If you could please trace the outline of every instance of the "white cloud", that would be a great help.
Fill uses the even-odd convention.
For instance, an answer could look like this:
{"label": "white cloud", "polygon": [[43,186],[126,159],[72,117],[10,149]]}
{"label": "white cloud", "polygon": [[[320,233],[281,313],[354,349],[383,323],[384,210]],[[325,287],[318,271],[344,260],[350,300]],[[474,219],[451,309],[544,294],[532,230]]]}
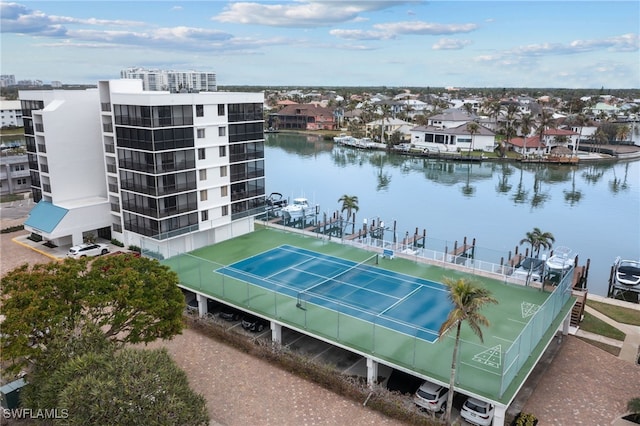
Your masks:
{"label": "white cloud", "polygon": [[394,38],[396,37],[392,34],[376,31],[354,30],[339,29],[335,29],[328,32],[332,35],[343,39],[356,40],[382,40]]}
{"label": "white cloud", "polygon": [[379,24],[374,25],[374,28],[394,34],[440,35],[448,34],[467,33],[477,30],[479,25],[473,23],[463,24],[442,24],[419,21],[402,21],[404,22],[399,22]]}
{"label": "white cloud", "polygon": [[403,1],[342,1],[338,2],[328,1],[299,1],[294,3],[276,4],[268,4],[253,2],[235,2],[228,5],[223,12],[211,19],[222,23],[253,24],[280,27],[311,27],[332,26],[340,23],[363,19],[358,15],[365,12],[380,10],[401,5]]}
{"label": "white cloud", "polygon": [[432,47],[432,49],[437,50],[459,50],[472,43],[470,40],[461,40],[445,38],[437,41]]}

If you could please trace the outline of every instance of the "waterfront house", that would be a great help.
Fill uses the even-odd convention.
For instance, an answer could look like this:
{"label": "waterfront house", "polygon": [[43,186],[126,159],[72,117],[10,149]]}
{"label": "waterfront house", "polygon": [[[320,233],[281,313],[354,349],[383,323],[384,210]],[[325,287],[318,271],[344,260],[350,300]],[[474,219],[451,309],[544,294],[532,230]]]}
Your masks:
{"label": "waterfront house", "polygon": [[504,141],[507,149],[518,153],[526,157],[529,156],[542,156],[545,152],[546,147],[544,143],[541,142],[538,135],[534,135],[526,138],[520,137],[512,138],[508,141]]}
{"label": "waterfront house", "polygon": [[278,112],[272,115],[277,118],[278,126],[279,129],[307,130],[336,130],[336,123],[333,111],[331,109],[319,106],[315,104],[294,104],[285,106]]}
{"label": "waterfront house", "polygon": [[485,127],[478,125],[477,133],[472,135],[467,128],[468,121],[453,128],[445,128],[430,126],[418,126],[411,129],[411,144],[420,149],[439,152],[459,152],[471,150],[478,150],[486,152],[493,152],[496,146],[495,139],[495,133]]}

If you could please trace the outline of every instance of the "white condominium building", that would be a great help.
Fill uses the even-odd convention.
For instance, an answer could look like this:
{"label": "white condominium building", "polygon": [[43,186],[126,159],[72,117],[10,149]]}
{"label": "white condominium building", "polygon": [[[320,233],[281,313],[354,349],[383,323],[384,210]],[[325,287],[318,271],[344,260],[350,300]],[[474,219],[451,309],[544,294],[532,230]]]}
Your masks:
{"label": "white condominium building", "polygon": [[166,70],[152,70],[140,68],[128,68],[130,69],[121,70],[120,77],[124,79],[139,79],[143,81],[143,89],[151,91],[189,92],[212,91],[217,91],[216,74],[208,72],[186,71],[186,72]]}
{"label": "white condominium building", "polygon": [[84,91],[20,91],[34,200],[38,202],[25,223],[26,229],[57,245],[79,244],[89,235],[107,239],[113,239],[167,256],[212,244],[253,230],[253,216],[264,211],[265,202],[263,112],[263,93],[229,92],[175,93],[143,90],[142,81],[134,79],[98,81],[98,88]]}

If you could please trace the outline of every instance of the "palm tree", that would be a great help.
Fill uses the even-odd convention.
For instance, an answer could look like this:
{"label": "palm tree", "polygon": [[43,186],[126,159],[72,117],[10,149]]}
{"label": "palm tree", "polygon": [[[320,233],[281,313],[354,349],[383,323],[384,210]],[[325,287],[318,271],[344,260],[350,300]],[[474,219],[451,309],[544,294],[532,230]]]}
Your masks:
{"label": "palm tree", "polygon": [[[509,104],[506,111],[506,116],[505,121],[501,129],[504,133],[506,138],[507,144],[509,144],[513,136],[517,134],[518,121],[516,116],[518,109],[515,104]],[[500,156],[504,157],[506,152],[504,143],[500,142],[499,145]]]}
{"label": "palm tree", "polygon": [[470,157],[473,150],[474,142],[474,135],[478,133],[479,133],[479,126],[475,121],[474,123],[473,121],[468,123],[466,127],[467,131],[471,134],[471,145],[468,154],[469,158]]}
{"label": "palm tree", "polygon": [[531,254],[535,253],[538,258],[541,248],[551,249],[553,241],[555,243],[555,238],[552,233],[548,232],[542,232],[540,228],[534,227],[532,232],[526,232],[526,238],[520,240],[520,244],[524,244],[526,243],[531,245]]}
{"label": "palm tree", "polygon": [[579,149],[579,146],[581,141],[583,128],[589,123],[589,119],[583,114],[581,113],[576,116],[576,123],[579,127],[579,134],[577,142],[575,147],[574,150],[576,153]]}
{"label": "palm tree", "polygon": [[523,156],[527,156],[526,147],[526,139],[530,132],[531,132],[531,128],[533,123],[533,119],[531,114],[526,114],[521,117],[520,124],[520,129],[522,133],[523,137]]}
{"label": "palm tree", "polygon": [[476,286],[467,280],[463,278],[456,280],[445,278],[444,283],[449,289],[449,300],[453,303],[453,307],[444,323],[440,326],[439,337],[443,336],[448,332],[455,327],[456,332],[452,358],[451,370],[447,406],[445,416],[445,421],[449,423],[453,401],[454,387],[457,359],[461,328],[462,323],[466,322],[473,332],[479,337],[481,342],[483,342],[483,336],[480,326],[489,326],[489,322],[486,317],[478,312],[486,303],[498,303],[487,289]]}
{"label": "palm tree", "polygon": [[382,104],[380,108],[381,126],[381,143],[385,144],[385,133],[386,135],[385,122],[388,121],[388,120],[391,115],[391,106],[388,104]]}
{"label": "palm tree", "polygon": [[551,128],[555,127],[555,120],[553,120],[552,115],[548,112],[543,109],[540,118],[540,124],[537,130],[539,137],[540,142],[543,143],[544,141],[544,135],[547,130]]}
{"label": "palm tree", "polygon": [[347,210],[347,220],[350,219],[353,211],[357,212],[359,210],[358,201],[358,196],[351,196],[344,194],[346,195],[341,196],[338,201],[342,203],[341,213]]}

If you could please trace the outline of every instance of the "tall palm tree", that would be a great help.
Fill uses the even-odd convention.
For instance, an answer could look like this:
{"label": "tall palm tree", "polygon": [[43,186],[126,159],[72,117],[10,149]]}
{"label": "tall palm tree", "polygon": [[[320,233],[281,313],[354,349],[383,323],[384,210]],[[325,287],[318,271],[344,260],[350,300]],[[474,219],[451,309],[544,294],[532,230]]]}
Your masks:
{"label": "tall palm tree", "polygon": [[467,131],[471,134],[471,145],[468,154],[469,158],[470,157],[473,150],[474,144],[474,135],[478,133],[480,125],[473,121],[468,123],[466,127]]}
{"label": "tall palm tree", "polygon": [[352,212],[356,212],[359,210],[358,201],[358,196],[351,196],[344,194],[346,195],[341,196],[338,201],[342,203],[341,213],[343,213],[346,209],[347,213],[347,220],[351,219]]}
{"label": "tall palm tree", "polygon": [[543,109],[540,118],[540,124],[536,132],[538,133],[540,142],[543,143],[544,141],[544,135],[546,131],[550,128],[555,128],[555,120],[553,120],[551,113]]}
{"label": "tall palm tree", "polygon": [[386,135],[385,123],[389,118],[391,115],[391,107],[390,105],[385,103],[381,105],[380,109],[381,125],[381,143],[385,144],[385,133]]}
{"label": "tall palm tree", "polygon": [[531,114],[526,114],[521,117],[520,122],[520,129],[523,136],[523,156],[526,156],[526,143],[527,137],[531,131],[531,128],[533,123],[533,119]]}
{"label": "tall palm tree", "polygon": [[539,253],[542,248],[549,249],[552,247],[552,243],[555,242],[555,238],[552,233],[548,232],[542,232],[539,227],[534,227],[532,231],[525,234],[527,238],[520,240],[520,244],[531,244],[531,254],[533,255],[535,250],[536,257],[538,257]]}
{"label": "tall palm tree", "polygon": [[489,320],[479,312],[484,305],[490,303],[498,303],[487,289],[475,285],[463,278],[456,280],[445,278],[444,283],[449,289],[449,300],[453,303],[453,307],[444,323],[440,326],[439,337],[443,336],[452,329],[455,328],[456,332],[452,358],[451,370],[447,406],[444,420],[449,423],[452,410],[455,379],[459,342],[462,323],[466,322],[473,332],[479,337],[481,342],[483,342],[483,336],[480,326],[489,326]]}
{"label": "tall palm tree", "polygon": [[579,149],[580,142],[582,137],[583,128],[589,123],[589,119],[582,113],[579,113],[576,117],[576,123],[579,127],[579,133],[577,142],[575,145],[574,150],[576,153]]}

